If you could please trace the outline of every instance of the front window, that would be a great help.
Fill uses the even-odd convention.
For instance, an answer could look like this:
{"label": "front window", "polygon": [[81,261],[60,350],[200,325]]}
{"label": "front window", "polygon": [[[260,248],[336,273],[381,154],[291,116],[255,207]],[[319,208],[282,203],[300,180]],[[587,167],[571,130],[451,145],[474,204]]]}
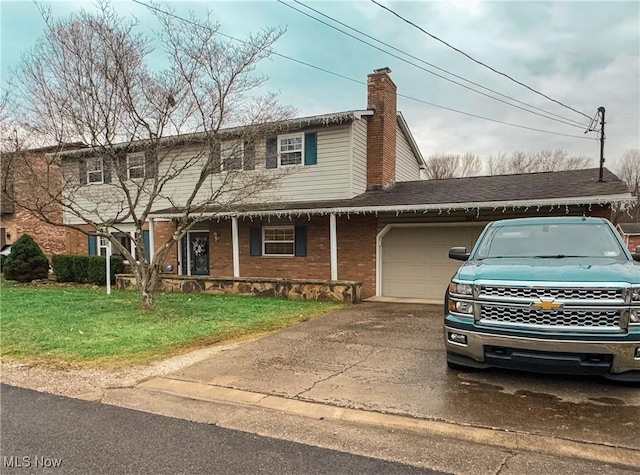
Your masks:
{"label": "front window", "polygon": [[609,227],[605,224],[576,223],[574,224],[565,223],[561,224],[521,224],[492,227],[483,238],[474,257],[475,259],[521,257],[534,258],[597,257],[626,260],[623,250]]}
{"label": "front window", "polygon": [[278,136],[278,157],[280,166],[297,165],[302,164],[302,158],[304,154],[304,134],[300,133],[301,134],[294,134],[290,135]]}
{"label": "front window", "polygon": [[139,179],[145,177],[145,161],[143,153],[138,155],[127,156],[128,165],[127,163],[128,177],[130,179]]}
{"label": "front window", "polygon": [[273,227],[263,227],[263,256],[295,256],[295,230],[294,226],[275,226]]}
{"label": "front window", "polygon": [[87,183],[103,183],[103,162],[101,158],[94,158],[87,161]]}
{"label": "front window", "polygon": [[109,243],[108,239],[105,237],[99,237],[98,246],[98,255],[103,256],[107,256]]}

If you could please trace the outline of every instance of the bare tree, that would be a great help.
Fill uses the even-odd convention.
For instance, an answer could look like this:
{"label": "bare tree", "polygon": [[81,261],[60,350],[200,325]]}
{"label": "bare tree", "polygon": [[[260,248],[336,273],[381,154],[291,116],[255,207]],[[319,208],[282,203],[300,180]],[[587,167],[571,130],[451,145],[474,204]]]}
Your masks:
{"label": "bare tree", "polygon": [[490,175],[509,174],[516,174],[555,171],[583,169],[590,167],[591,159],[582,155],[573,156],[564,150],[551,150],[547,149],[533,152],[516,151],[509,155],[501,152],[489,158],[488,166]]}
{"label": "bare tree", "polygon": [[625,183],[630,190],[636,197],[636,203],[626,210],[618,210],[614,215],[613,219],[617,222],[623,221],[636,222],[640,221],[640,149],[630,149],[625,152],[616,164],[614,170],[617,174]]}
{"label": "bare tree", "polygon": [[[12,84],[29,127],[59,147],[36,160],[30,153],[16,153],[15,186],[28,186],[33,192],[19,204],[50,224],[65,226],[106,238],[131,265],[141,294],[141,307],[151,309],[163,262],[171,249],[208,212],[229,210],[272,189],[282,174],[256,168],[257,141],[283,127],[283,121],[293,116],[291,108],[279,106],[273,94],[259,94],[267,78],[256,74],[255,68],[283,33],[280,29],[268,29],[251,35],[241,44],[222,41],[217,34],[219,26],[209,19],[192,16],[188,22],[177,21],[171,14],[155,12],[160,26],[157,36],[168,67],[160,71],[150,68],[150,54],[155,50],[149,38],[135,32],[136,22],[118,15],[106,2],[100,3],[95,14],[85,11],[62,20],[54,20],[47,9],[40,9],[48,29],[45,35],[23,59]],[[153,210],[169,208],[176,210],[175,231],[165,242],[157,242],[152,262],[145,258],[143,228]],[[135,227],[133,239],[137,256],[112,234],[131,222]],[[52,207],[64,210],[64,220],[52,219]],[[81,141],[87,147],[70,151],[64,144]],[[77,224],[90,224],[91,231]]]}
{"label": "bare tree", "polygon": [[469,153],[463,155],[455,154],[435,154],[429,157],[426,162],[426,167],[423,174],[428,179],[440,179],[462,177],[476,176],[480,174],[482,170],[482,164],[478,156]]}

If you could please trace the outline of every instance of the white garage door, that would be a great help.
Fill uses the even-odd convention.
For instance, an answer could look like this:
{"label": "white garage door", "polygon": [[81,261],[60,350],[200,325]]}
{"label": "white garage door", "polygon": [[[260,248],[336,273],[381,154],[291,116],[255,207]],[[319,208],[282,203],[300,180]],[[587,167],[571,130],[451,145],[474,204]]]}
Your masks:
{"label": "white garage door", "polygon": [[381,257],[382,261],[381,272],[382,284],[381,288],[383,296],[429,299],[442,299],[449,281],[462,262],[447,258],[449,249],[455,246],[465,246],[470,251],[484,226],[475,226],[392,227],[382,239]]}

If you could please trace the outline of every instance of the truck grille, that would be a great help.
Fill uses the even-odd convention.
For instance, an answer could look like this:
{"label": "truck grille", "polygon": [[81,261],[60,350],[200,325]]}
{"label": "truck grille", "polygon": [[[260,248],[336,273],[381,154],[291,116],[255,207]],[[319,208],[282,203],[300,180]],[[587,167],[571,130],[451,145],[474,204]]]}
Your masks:
{"label": "truck grille", "polygon": [[557,288],[523,287],[489,286],[482,286],[480,292],[483,297],[502,297],[536,299],[547,298],[573,300],[624,300],[622,288]]}
{"label": "truck grille", "polygon": [[589,311],[564,309],[555,311],[545,311],[527,308],[518,308],[498,306],[489,306],[483,305],[481,309],[480,323],[507,323],[527,325],[562,327],[593,327],[602,328],[606,327],[619,328],[621,312],[617,310],[599,310]]}

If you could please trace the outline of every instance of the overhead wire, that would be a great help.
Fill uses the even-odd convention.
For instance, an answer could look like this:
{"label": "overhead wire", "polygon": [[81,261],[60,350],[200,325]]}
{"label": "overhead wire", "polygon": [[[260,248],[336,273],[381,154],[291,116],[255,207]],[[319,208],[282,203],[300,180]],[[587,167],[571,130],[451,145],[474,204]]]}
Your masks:
{"label": "overhead wire", "polygon": [[545,94],[533,88],[522,82],[515,79],[509,75],[498,70],[474,58],[465,52],[453,46],[444,40],[426,30],[412,21],[407,19],[398,13],[375,0],[370,0],[371,2],[392,14],[404,22],[412,26],[432,38],[466,57],[472,61],[494,72],[495,73],[505,77],[512,81],[545,98],[585,117],[590,120],[592,117],[562,102],[552,98]]}
{"label": "overhead wire", "polygon": [[[582,136],[567,134],[525,126],[495,119],[451,108],[402,94],[398,93],[397,96],[420,103],[428,105],[445,110],[476,118],[513,127],[535,131],[543,133],[568,137],[586,140],[595,140],[594,138]],[[312,64],[269,49],[264,49],[267,53],[320,71],[361,85],[368,85],[365,81],[359,80]],[[207,26],[147,3],[140,0],[130,0],[133,2],[150,9],[169,16],[197,27],[207,29],[213,32],[213,29]],[[247,42],[216,30],[215,33],[221,36],[246,45]]]}
{"label": "overhead wire", "polygon": [[414,63],[387,51],[344,31],[289,4],[282,0],[278,0],[278,2],[314,20],[369,46],[387,54],[431,74],[457,85],[487,97],[511,106],[539,116],[581,129],[585,129],[585,124],[577,121],[554,113],[517,99],[489,88],[435,65],[366,33],[343,22],[312,7],[298,0],[292,0],[293,2],[318,14],[365,37],[385,46],[406,56],[468,83],[507,99],[558,118],[563,120],[555,119],[546,115],[536,113],[530,110],[515,105],[477,90],[422,67]]}

